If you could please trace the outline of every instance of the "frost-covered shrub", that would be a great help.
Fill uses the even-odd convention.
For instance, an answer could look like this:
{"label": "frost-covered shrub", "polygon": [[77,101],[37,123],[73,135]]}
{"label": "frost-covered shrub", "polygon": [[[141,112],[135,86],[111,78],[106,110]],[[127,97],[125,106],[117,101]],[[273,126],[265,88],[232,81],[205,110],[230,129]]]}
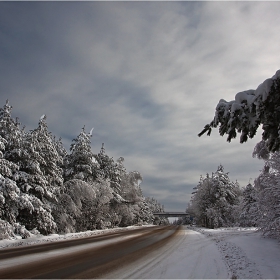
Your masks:
{"label": "frost-covered shrub", "polygon": [[32,234],[26,229],[24,225],[19,225],[21,224],[16,223],[14,227],[14,233],[21,236],[23,238],[21,239],[26,239],[32,236]]}
{"label": "frost-covered shrub", "polygon": [[6,221],[0,219],[0,240],[7,239],[11,239],[15,237],[14,233],[14,229],[13,226]]}
{"label": "frost-covered shrub", "polygon": [[81,214],[81,209],[77,206],[69,195],[65,193],[62,193],[58,198],[58,202],[54,207],[53,215],[55,219],[57,226],[58,233],[67,233],[76,232],[75,223],[76,225],[76,220]]}

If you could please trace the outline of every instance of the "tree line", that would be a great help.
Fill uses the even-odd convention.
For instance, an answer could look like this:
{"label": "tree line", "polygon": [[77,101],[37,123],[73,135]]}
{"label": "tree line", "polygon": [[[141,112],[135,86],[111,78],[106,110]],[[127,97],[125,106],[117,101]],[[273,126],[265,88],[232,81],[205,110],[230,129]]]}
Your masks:
{"label": "tree line", "polygon": [[265,235],[280,238],[280,152],[269,152],[263,140],[254,148],[253,156],[264,160],[264,166],[259,176],[255,179],[253,183],[249,183],[244,187],[240,187],[238,182],[232,182],[229,177],[229,173],[224,171],[224,168],[221,164],[214,173],[201,176],[198,185],[194,187],[193,195],[189,204],[187,210],[194,218],[196,225],[211,228],[239,226],[244,227],[257,227]]}
{"label": "tree line", "polygon": [[107,155],[103,143],[99,153],[94,154],[91,149],[91,141],[92,131],[87,134],[84,127],[80,133],[72,142],[69,153],[64,147],[61,138],[57,139],[48,129],[45,114],[40,119],[37,128],[28,132],[21,125],[18,118],[14,119],[11,114],[12,108],[7,100],[6,104],[0,110],[0,239],[11,238],[18,234],[25,238],[33,234],[67,233],[121,226],[168,223],[167,219],[154,217],[152,212],[163,212],[165,207],[153,198],[144,197],[140,185],[143,176],[137,171],[127,172],[124,166],[124,160],[121,156],[117,161]]}
{"label": "tree line", "polygon": [[240,133],[240,142],[243,143],[249,138],[255,137],[258,127],[262,124],[263,133],[262,139],[255,147],[253,153],[253,157],[264,160],[264,167],[257,179],[242,189],[237,182],[230,182],[228,174],[224,172],[223,167],[219,166],[216,172],[201,178],[199,183],[195,190],[190,204],[188,210],[194,214],[198,224],[208,227],[212,227],[231,226],[235,225],[242,226],[254,226],[259,228],[264,234],[280,238],[280,127],[280,69],[272,77],[267,79],[254,90],[248,90],[237,93],[234,100],[228,102],[222,99],[217,103],[214,119],[202,129],[198,136],[200,136],[206,133],[210,136],[213,128],[219,127],[219,134],[222,136],[226,134],[229,142]]}

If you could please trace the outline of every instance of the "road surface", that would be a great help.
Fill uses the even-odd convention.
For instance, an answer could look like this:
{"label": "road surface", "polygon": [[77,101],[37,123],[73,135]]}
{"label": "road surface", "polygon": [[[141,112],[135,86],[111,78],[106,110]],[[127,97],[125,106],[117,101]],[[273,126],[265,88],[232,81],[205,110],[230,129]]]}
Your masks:
{"label": "road surface", "polygon": [[213,240],[202,234],[196,231],[190,230],[187,226],[182,226],[172,238],[160,246],[151,251],[148,251],[147,254],[137,259],[135,262],[124,265],[116,270],[103,274],[101,278],[114,279],[230,279],[232,274]]}
{"label": "road surface", "polygon": [[178,233],[178,227],[171,226],[165,227],[147,227],[132,230],[73,240],[49,243],[48,244],[28,246],[10,249],[2,249],[0,252],[0,278],[11,279],[35,278],[37,279],[88,278],[101,278],[105,273],[110,273],[125,264],[131,263],[149,252],[151,252],[160,246],[163,246]]}

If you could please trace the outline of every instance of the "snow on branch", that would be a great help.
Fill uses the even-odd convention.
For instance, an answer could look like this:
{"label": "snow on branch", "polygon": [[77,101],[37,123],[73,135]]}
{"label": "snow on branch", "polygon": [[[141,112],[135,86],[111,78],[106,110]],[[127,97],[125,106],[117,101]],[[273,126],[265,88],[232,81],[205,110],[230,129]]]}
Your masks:
{"label": "snow on branch", "polygon": [[275,75],[268,79],[258,86],[256,90],[248,90],[240,92],[235,95],[235,99],[229,102],[223,99],[219,101],[216,107],[214,119],[208,124],[204,128],[198,135],[199,137],[206,133],[209,137],[213,128],[219,127],[219,134],[222,136],[226,134],[228,135],[227,140],[229,142],[238,135],[236,134],[241,132],[240,143],[246,142],[249,138],[253,138],[256,134],[258,127],[262,124],[263,133],[262,138],[266,143],[268,150],[272,152],[279,150],[280,146],[280,70],[278,70]]}

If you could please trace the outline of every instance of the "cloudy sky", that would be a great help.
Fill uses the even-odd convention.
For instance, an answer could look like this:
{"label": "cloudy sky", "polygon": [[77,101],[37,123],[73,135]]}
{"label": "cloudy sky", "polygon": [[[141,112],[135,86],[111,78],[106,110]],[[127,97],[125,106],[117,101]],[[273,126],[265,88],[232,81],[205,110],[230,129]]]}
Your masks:
{"label": "cloudy sky", "polygon": [[18,117],[28,130],[36,128],[41,115],[46,113],[49,130],[55,135],[61,138],[68,151],[72,140],[78,135],[84,125],[89,132],[93,126],[92,151],[97,154],[104,142],[107,154],[115,159],[124,157],[126,170],[138,170],[145,179],[141,185],[145,196],[152,196],[162,203],[168,211],[184,211],[191,196],[192,188],[197,185],[200,175],[216,171],[219,164],[223,164],[232,181],[238,180],[242,187],[257,177],[263,165],[262,161],[252,158],[252,150],[261,137],[261,130],[255,139],[240,145],[238,139],[229,143],[214,130],[211,137],[204,136],[200,138],[196,135],[212,120],[217,102],[221,99],[232,100],[237,92],[255,88],[267,78],[272,77],[279,68],[279,50],[280,2],[157,2],[0,2],[0,107],[9,99],[13,109],[13,117]]}

